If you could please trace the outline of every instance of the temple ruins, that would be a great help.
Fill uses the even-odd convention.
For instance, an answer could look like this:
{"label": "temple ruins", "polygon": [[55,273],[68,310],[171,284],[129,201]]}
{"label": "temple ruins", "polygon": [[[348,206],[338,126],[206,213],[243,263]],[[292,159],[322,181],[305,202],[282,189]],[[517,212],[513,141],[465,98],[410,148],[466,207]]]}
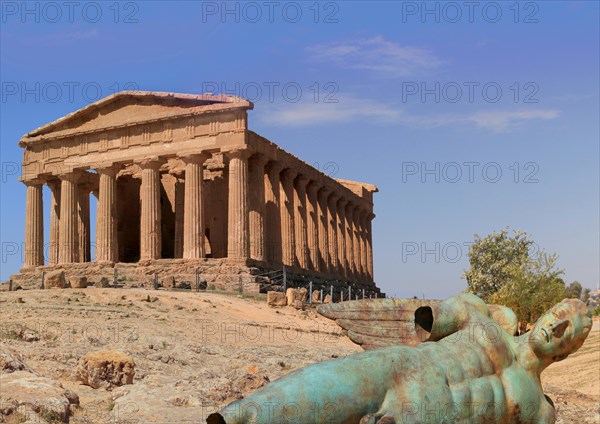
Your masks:
{"label": "temple ruins", "polygon": [[[254,109],[252,102],[236,97],[135,91],[116,93],[24,135],[18,143],[24,150],[21,181],[26,185],[24,263],[20,274],[12,277],[24,287],[39,285],[40,273],[62,268],[67,275],[85,276],[92,282],[103,276],[111,280],[116,273],[120,280],[145,284],[157,274],[165,286],[183,280],[192,281],[196,271],[220,289],[234,289],[242,281],[244,290],[259,291],[269,282],[268,272],[286,267],[288,279],[341,287],[348,285],[380,293],[374,283],[372,241],[373,195],[378,189],[370,184],[332,178],[248,129],[248,110]],[[90,206],[95,203],[95,236],[92,240]],[[49,214],[49,240],[44,240],[44,214]],[[44,185],[50,189],[49,204],[43,204]]]}

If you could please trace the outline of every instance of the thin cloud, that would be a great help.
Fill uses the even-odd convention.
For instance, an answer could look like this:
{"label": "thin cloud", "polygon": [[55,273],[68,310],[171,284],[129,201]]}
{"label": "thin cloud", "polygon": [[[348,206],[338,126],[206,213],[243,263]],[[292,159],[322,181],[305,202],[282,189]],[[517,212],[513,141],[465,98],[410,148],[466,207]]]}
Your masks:
{"label": "thin cloud", "polygon": [[506,132],[519,126],[528,121],[556,119],[559,115],[559,111],[547,109],[481,111],[458,115],[448,114],[440,114],[427,116],[408,113],[401,107],[394,104],[347,95],[339,98],[339,103],[315,103],[308,101],[283,105],[273,104],[256,117],[266,124],[277,126],[305,126],[347,123],[360,121],[388,125],[397,125],[426,128],[455,125],[473,125],[494,132]]}
{"label": "thin cloud", "polygon": [[264,114],[260,115],[263,122],[270,124],[277,124],[291,126],[303,126],[334,123],[340,123],[352,121],[358,118],[365,118],[382,123],[391,123],[396,122],[402,118],[402,111],[372,100],[357,99],[353,97],[347,97],[336,103],[324,103],[302,102],[291,104],[286,104],[286,106],[276,105],[266,110]]}
{"label": "thin cloud", "polygon": [[386,40],[381,35],[371,38],[325,43],[307,47],[306,50],[314,61],[331,62],[340,67],[365,70],[396,77],[400,77],[415,74],[424,69],[437,67],[443,62],[427,50],[419,47],[405,46]]}
{"label": "thin cloud", "polygon": [[533,120],[552,120],[558,118],[559,112],[555,110],[543,109],[534,109],[532,110],[504,111],[478,112],[472,115],[469,120],[478,126],[500,132],[505,131],[526,121]]}

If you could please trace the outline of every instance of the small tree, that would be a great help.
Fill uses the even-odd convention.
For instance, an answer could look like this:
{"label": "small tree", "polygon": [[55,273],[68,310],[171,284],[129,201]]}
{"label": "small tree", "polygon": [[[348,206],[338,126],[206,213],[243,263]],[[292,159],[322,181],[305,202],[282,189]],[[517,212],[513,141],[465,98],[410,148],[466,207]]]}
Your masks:
{"label": "small tree", "polygon": [[582,295],[583,286],[577,281],[574,281],[566,287],[565,292],[565,297],[567,298],[580,299]]}
{"label": "small tree", "polygon": [[526,233],[515,231],[512,238],[509,234],[509,229],[505,228],[498,233],[495,232],[483,238],[475,234],[475,240],[469,249],[469,269],[464,272],[468,287],[468,291],[477,295],[487,302],[491,297],[495,293],[509,281],[513,279],[515,272],[528,262],[531,248],[534,242],[528,238]]}
{"label": "small tree", "polygon": [[548,254],[544,251],[530,252],[534,242],[523,232],[515,231],[511,238],[507,228],[497,233],[482,238],[476,235],[475,240],[469,251],[470,268],[464,274],[467,280],[468,291],[479,296],[488,303],[498,303],[512,308],[522,324],[531,323],[538,319],[545,311],[565,297],[565,283],[560,277],[564,271],[556,267],[557,254]]}
{"label": "small tree", "polygon": [[584,288],[581,296],[581,300],[587,304],[587,303],[589,300],[591,292],[591,289],[589,288]]}
{"label": "small tree", "polygon": [[535,322],[542,314],[565,297],[565,286],[563,281],[559,276],[563,271],[555,269],[556,255],[549,255],[545,253],[539,253],[535,259],[513,270],[513,277],[499,290],[491,296],[490,303],[502,304],[512,309],[521,323],[521,331],[525,330],[526,324]]}

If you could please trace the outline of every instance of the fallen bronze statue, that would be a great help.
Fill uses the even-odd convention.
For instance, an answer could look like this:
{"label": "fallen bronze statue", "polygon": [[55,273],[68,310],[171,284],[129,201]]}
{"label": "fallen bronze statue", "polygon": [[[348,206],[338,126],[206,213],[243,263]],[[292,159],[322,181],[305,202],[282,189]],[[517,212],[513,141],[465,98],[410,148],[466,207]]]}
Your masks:
{"label": "fallen bronze statue", "polygon": [[[374,299],[318,306],[319,313],[334,319],[368,350],[342,358],[314,364],[292,372],[257,390],[246,398],[231,403],[219,413],[211,414],[206,421],[210,424],[265,423],[344,423],[375,424],[406,423],[555,423],[555,410],[552,402],[543,392],[540,380],[540,373],[552,363],[563,359],[580,348],[591,329],[592,321],[584,303],[574,299],[564,299],[539,318],[532,330],[520,336],[516,336],[516,318],[510,309],[486,304],[475,295],[459,294],[441,302],[418,301],[418,307],[406,307],[409,301],[400,299]],[[410,328],[397,325],[410,321]]]}

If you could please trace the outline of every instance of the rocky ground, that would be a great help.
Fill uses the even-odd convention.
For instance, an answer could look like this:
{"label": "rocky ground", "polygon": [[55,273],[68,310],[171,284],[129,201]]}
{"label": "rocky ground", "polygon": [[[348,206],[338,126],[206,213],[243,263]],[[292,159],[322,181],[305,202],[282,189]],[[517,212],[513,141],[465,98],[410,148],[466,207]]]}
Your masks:
{"label": "rocky ground", "polygon": [[[294,369],[316,362],[345,355],[362,350],[343,335],[336,324],[318,315],[312,310],[301,311],[289,307],[271,308],[266,305],[265,298],[205,292],[197,293],[135,289],[103,289],[102,288],[38,290],[0,293],[0,369],[4,368],[2,376],[0,422],[59,422],[68,419],[72,423],[202,423],[209,413]],[[600,423],[600,337],[596,328],[578,353],[552,366],[542,375],[546,390],[556,403],[561,423]],[[80,382],[79,359],[89,352],[118,351],[135,361],[134,384],[93,388]],[[50,407],[15,407],[11,400],[17,392],[28,398],[43,397],[48,400]]]}

